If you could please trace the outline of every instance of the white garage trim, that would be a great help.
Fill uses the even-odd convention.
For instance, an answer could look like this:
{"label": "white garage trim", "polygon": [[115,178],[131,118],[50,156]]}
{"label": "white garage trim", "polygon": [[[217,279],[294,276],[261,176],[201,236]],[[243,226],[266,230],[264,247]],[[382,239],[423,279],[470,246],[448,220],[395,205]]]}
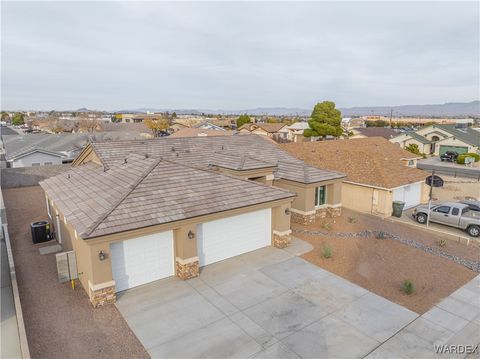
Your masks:
{"label": "white garage trim", "polygon": [[271,229],[271,208],[225,218],[201,224],[197,226],[198,250],[199,264],[202,266],[217,262],[229,258],[264,247],[271,245],[272,230]]}
{"label": "white garage trim", "polygon": [[166,231],[110,244],[112,274],[116,284],[116,290],[117,292],[174,275],[174,252],[173,231]]}

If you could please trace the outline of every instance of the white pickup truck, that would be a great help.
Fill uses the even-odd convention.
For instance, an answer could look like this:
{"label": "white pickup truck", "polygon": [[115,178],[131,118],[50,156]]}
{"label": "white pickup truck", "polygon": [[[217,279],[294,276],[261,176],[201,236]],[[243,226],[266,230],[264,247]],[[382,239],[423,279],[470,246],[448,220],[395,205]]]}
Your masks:
{"label": "white pickup truck", "polygon": [[[430,210],[430,217],[429,221],[463,229],[471,236],[476,237],[480,236],[480,212],[477,212],[470,210],[469,205],[461,203],[448,202],[433,205]],[[428,205],[422,205],[414,208],[413,216],[419,224],[423,224],[427,223]]]}

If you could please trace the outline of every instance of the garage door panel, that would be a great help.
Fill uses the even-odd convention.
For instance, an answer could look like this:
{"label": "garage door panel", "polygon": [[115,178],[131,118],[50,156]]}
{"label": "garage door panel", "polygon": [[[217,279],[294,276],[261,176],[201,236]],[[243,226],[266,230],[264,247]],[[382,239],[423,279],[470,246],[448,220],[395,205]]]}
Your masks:
{"label": "garage door panel", "polygon": [[116,283],[116,290],[120,291],[151,282],[160,279],[174,275],[173,233],[170,231],[150,235],[111,244],[110,249],[111,253],[112,271],[113,277]]}
{"label": "garage door panel", "polygon": [[267,246],[271,245],[271,209],[267,209],[204,223],[198,226],[197,230],[198,238],[198,253],[200,266],[202,266],[213,263]]}
{"label": "garage door panel", "polygon": [[401,201],[405,202],[405,209],[410,208],[420,204],[422,195],[422,186],[422,183],[413,184],[398,188],[393,191],[393,201]]}

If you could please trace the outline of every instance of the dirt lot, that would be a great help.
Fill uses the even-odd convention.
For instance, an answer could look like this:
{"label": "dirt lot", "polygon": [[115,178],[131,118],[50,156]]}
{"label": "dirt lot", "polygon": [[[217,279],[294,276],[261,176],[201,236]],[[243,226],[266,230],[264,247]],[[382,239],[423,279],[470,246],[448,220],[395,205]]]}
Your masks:
{"label": "dirt lot", "polygon": [[434,200],[439,201],[456,201],[473,198],[474,199],[480,200],[480,181],[473,179],[447,176],[445,175],[441,175],[442,179],[444,179],[444,187],[438,188],[434,188],[432,196]]}
{"label": "dirt lot", "polygon": [[125,322],[115,306],[93,309],[86,293],[78,282],[75,290],[71,289],[69,284],[61,284],[57,281],[55,255],[39,255],[38,246],[32,244],[29,225],[32,221],[47,219],[44,194],[39,186],[14,189],[8,189],[3,191],[7,214],[8,224],[12,245],[22,306],[29,345],[32,358],[65,358],[67,352],[69,357],[86,358],[149,358],[148,354]]}
{"label": "dirt lot", "polygon": [[[294,225],[293,228],[324,232],[328,235],[311,235],[296,233],[296,236],[312,244],[314,249],[303,256],[306,260],[341,276],[371,291],[420,314],[424,313],[442,299],[473,278],[478,274],[454,262],[406,245],[391,239],[386,239],[351,237],[338,237],[333,233],[359,232],[365,230],[383,231],[425,244],[433,248],[439,248],[437,241],[444,238],[438,236],[434,236],[406,225],[391,222],[380,218],[351,211],[344,210],[342,217],[335,219],[326,219],[309,226]],[[465,258],[480,261],[480,249],[478,244],[466,245],[446,239],[446,246],[440,247],[443,252]],[[416,288],[412,295],[404,294],[401,289],[402,284],[405,279],[411,280]],[[330,258],[324,258],[323,253],[326,246],[330,247],[333,253]]]}

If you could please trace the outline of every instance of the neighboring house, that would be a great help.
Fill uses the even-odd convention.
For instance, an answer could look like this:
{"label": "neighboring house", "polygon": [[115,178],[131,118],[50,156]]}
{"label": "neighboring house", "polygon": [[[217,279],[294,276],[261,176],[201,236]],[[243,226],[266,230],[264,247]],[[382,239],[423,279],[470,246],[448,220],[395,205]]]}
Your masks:
{"label": "neighboring house", "polygon": [[197,124],[191,127],[195,128],[208,130],[225,131],[226,131],[223,127],[219,126],[216,125],[208,121],[204,121],[202,122]]}
{"label": "neighboring house", "polygon": [[220,136],[229,136],[234,134],[234,131],[230,131],[222,130],[223,131],[216,130],[197,128],[184,128],[182,129],[177,131],[171,134],[170,137],[176,138],[181,137],[193,137]]}
{"label": "neighboring house", "polygon": [[276,140],[288,140],[288,136],[289,132],[286,124],[280,123],[248,123],[240,127],[239,130],[241,132],[248,133],[247,132],[255,134],[269,137]]}
{"label": "neighboring house", "polygon": [[225,119],[211,119],[208,121],[214,125],[221,127],[227,130],[235,130],[237,127],[236,123],[236,119],[232,118],[229,118]]}
{"label": "neighboring house", "polygon": [[33,147],[35,148],[26,149],[16,153],[10,154],[6,156],[7,166],[12,168],[23,167],[39,166],[50,165],[62,165],[64,157],[61,153],[50,151],[43,149]]}
{"label": "neighboring house", "polygon": [[479,153],[480,141],[480,132],[475,128],[456,125],[435,124],[435,125],[425,127],[413,132],[404,133],[389,140],[393,143],[399,144],[401,148],[405,148],[411,144],[415,144],[419,147],[420,152],[424,154],[441,155],[448,151],[454,151],[460,153]]}
{"label": "neighboring house", "polygon": [[380,137],[370,137],[372,138],[331,141],[321,141],[282,145],[280,147],[310,165],[344,173],[348,176],[343,180],[342,191],[342,206],[357,211],[370,213],[382,216],[390,216],[392,212],[392,201],[398,200],[406,202],[406,209],[427,201],[428,189],[424,183],[427,174],[419,169],[414,168],[418,157]]}
{"label": "neighboring house", "polygon": [[310,128],[308,122],[297,122],[287,127],[288,132],[287,139],[292,142],[304,142],[306,138],[303,136],[304,130],[308,129]]}
{"label": "neighboring house", "polygon": [[175,122],[168,128],[168,132],[173,133],[174,133],[186,128],[190,128],[187,125],[180,123]]}
{"label": "neighboring house", "polygon": [[147,140],[101,142],[89,144],[74,162],[72,170],[39,183],[45,191],[49,216],[63,250],[75,250],[80,280],[94,306],[115,302],[116,292],[174,275],[186,280],[198,276],[200,267],[260,248],[271,245],[283,248],[289,244],[290,222],[313,223],[317,217],[338,216],[341,211],[341,184],[344,174],[308,166],[260,136],[250,135],[235,135],[215,137],[167,138]]}
{"label": "neighboring house", "polygon": [[378,137],[382,137],[386,139],[390,139],[398,135],[398,132],[394,130],[389,128],[377,127],[366,127],[362,128],[358,128],[352,129],[353,134],[355,135],[349,137],[352,139],[357,138]]}

